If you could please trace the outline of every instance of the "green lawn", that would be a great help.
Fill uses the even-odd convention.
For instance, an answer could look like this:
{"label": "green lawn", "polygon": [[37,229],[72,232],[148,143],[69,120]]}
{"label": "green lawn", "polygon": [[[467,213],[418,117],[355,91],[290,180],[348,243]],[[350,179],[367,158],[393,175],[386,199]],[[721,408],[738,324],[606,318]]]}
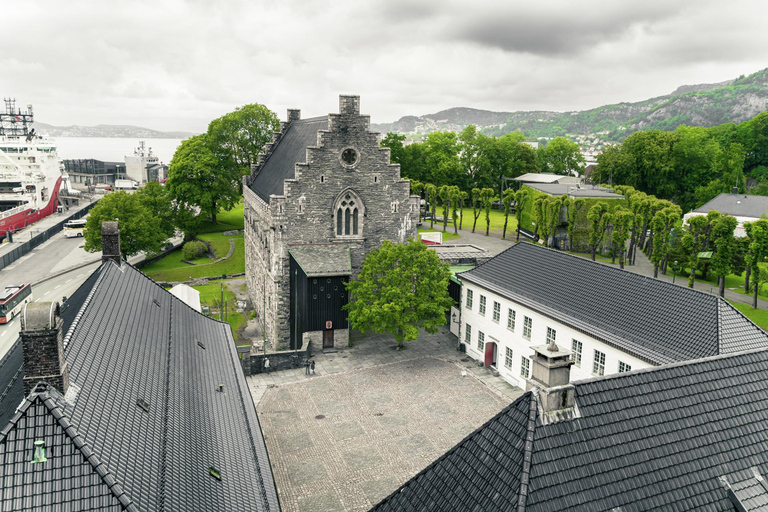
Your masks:
{"label": "green lawn", "polygon": [[[505,218],[505,213],[499,210],[492,209],[490,212],[490,232],[498,235],[502,234]],[[474,220],[474,216],[471,209],[465,208],[464,213],[463,229],[471,231]],[[485,211],[481,211],[478,218],[475,232],[481,234],[485,234],[486,226]],[[509,214],[507,229],[507,238],[514,236],[517,226],[517,222],[513,214]]]}
{"label": "green lawn", "polygon": [[[738,275],[734,274],[727,275],[725,279],[725,287],[734,291],[745,295],[752,296],[753,292],[746,293],[744,290],[745,272]],[[717,286],[717,278],[714,276],[708,279],[704,279],[701,275],[697,274],[696,281],[703,281],[712,284],[713,288]],[[768,299],[768,286],[761,283],[758,293],[758,297]],[[689,275],[689,269],[685,268],[683,272],[678,274],[678,279],[682,278],[687,280]],[[760,263],[760,268],[768,268],[768,263]],[[672,275],[672,270],[671,267],[668,271],[668,275]]]}
{"label": "green lawn", "polygon": [[[200,299],[201,305],[208,307],[212,317],[218,319],[220,310],[219,305],[221,301],[221,287],[222,281],[220,280],[204,285],[194,286],[192,287],[200,292]],[[226,320],[230,325],[236,341],[237,339],[237,331],[246,321],[245,315],[235,311],[237,299],[235,294],[227,289],[226,280],[223,288],[224,298],[227,305],[227,316]]]}
{"label": "green lawn", "polygon": [[216,215],[217,220],[217,224],[212,224],[210,220],[204,221],[201,226],[200,233],[206,233],[226,231],[236,229],[240,230],[244,229],[244,204],[242,201],[231,210],[222,212]]}
{"label": "green lawn", "polygon": [[753,309],[751,305],[735,302],[730,303],[739,310],[743,314],[757,325],[763,329],[768,331],[768,311],[761,309]]}

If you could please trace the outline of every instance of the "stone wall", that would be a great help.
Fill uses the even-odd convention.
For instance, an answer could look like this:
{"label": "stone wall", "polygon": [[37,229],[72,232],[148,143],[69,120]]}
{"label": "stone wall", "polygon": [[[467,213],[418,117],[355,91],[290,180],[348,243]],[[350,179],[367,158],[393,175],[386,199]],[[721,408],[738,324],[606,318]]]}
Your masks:
{"label": "stone wall", "polygon": [[[328,129],[319,131],[316,146],[307,148],[306,161],[295,163],[295,178],[284,181],[284,196],[271,196],[268,204],[245,186],[246,222],[246,267],[247,281],[254,307],[260,316],[266,310],[266,337],[277,347],[289,347],[289,246],[293,244],[322,243],[344,243],[350,247],[353,278],[359,273],[365,255],[386,240],[402,243],[409,238],[415,238],[418,213],[418,198],[410,196],[410,181],[401,178],[399,165],[390,163],[390,149],[380,147],[379,134],[369,131],[370,116],[360,114],[360,100],[358,96],[340,96],[340,113],[328,115]],[[351,191],[361,202],[358,235],[337,235],[335,215],[347,191]],[[289,123],[298,120],[298,111],[290,111],[288,122],[281,124],[281,132],[273,138],[278,144]],[[251,176],[258,175],[266,160],[264,155],[252,170]],[[274,150],[275,144],[268,144],[264,149],[268,153]]]}
{"label": "stone wall", "polygon": [[[270,372],[278,371],[302,367],[304,362],[312,358],[312,344],[306,342],[304,346],[301,350],[275,351],[266,352],[266,356],[269,360],[270,364]],[[264,362],[265,354],[262,352],[243,356],[243,369],[246,376],[264,373]]]}
{"label": "stone wall", "polygon": [[[303,342],[305,346],[310,343],[319,350],[323,350],[323,331],[310,331],[303,334]],[[334,341],[333,348],[336,349],[347,348],[349,345],[349,329],[334,329]]]}

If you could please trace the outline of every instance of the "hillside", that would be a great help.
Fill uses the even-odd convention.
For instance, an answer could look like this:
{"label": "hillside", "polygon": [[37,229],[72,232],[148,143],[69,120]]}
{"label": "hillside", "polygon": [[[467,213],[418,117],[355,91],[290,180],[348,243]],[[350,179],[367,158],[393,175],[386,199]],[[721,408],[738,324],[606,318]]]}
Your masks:
{"label": "hillside", "polygon": [[599,134],[606,140],[622,140],[635,131],[651,129],[672,130],[682,124],[707,127],[729,122],[737,123],[750,119],[768,108],[768,68],[748,76],[715,84],[686,85],[677,88],[673,93],[639,102],[608,105],[589,110],[569,112],[536,111],[520,112],[496,112],[460,107],[422,116],[406,116],[394,123],[373,125],[375,129],[383,133],[391,131],[407,134],[423,134],[439,130],[459,131],[468,125],[474,124],[490,135],[499,135],[518,130],[523,132],[529,137],[554,137],[568,134],[575,135]]}
{"label": "hillside", "polygon": [[86,126],[68,126],[62,127],[54,126],[39,122],[35,122],[33,126],[38,132],[47,134],[54,137],[91,137],[114,138],[138,138],[147,139],[156,138],[179,139],[185,139],[195,134],[187,132],[165,132],[153,130],[145,128],[127,125],[99,125],[90,127]]}

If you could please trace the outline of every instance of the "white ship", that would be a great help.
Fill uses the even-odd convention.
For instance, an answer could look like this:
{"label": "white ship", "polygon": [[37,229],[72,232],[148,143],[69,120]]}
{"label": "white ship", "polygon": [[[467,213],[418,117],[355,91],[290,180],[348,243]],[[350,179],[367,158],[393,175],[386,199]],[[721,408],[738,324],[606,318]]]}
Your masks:
{"label": "white ship", "polygon": [[15,108],[15,100],[5,99],[5,112],[0,113],[0,238],[5,237],[8,231],[15,232],[57,211],[59,191],[62,185],[61,166],[55,143],[52,139],[37,135],[32,127],[33,119],[32,105],[27,105],[26,112]]}

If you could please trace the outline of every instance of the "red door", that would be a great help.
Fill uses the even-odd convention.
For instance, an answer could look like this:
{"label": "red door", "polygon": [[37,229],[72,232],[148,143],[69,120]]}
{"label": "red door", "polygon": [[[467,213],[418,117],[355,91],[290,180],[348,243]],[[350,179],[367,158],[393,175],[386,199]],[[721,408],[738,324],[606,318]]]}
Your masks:
{"label": "red door", "polygon": [[492,342],[485,342],[485,360],[484,362],[485,366],[491,366],[495,364],[495,360],[494,356],[495,352],[496,344]]}

